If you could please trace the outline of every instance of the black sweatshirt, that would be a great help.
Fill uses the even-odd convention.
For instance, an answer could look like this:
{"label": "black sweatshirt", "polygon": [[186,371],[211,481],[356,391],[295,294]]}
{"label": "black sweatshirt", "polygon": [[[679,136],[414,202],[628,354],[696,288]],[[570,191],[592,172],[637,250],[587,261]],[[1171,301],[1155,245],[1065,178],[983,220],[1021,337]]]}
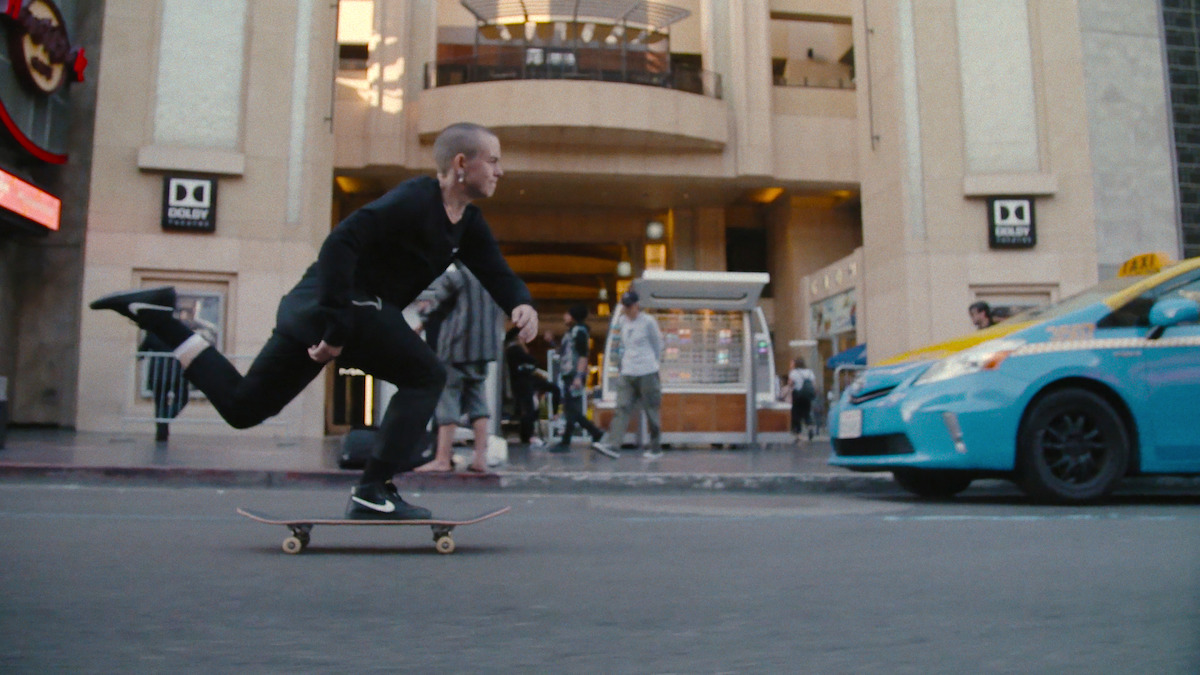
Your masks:
{"label": "black sweatshirt", "polygon": [[533,304],[527,287],[508,266],[478,206],[468,204],[459,222],[451,224],[445,212],[439,184],[433,177],[419,177],[403,182],[378,199],[355,211],[336,226],[323,244],[317,260],[280,304],[278,322],[280,331],[310,344],[322,339],[332,346],[344,346],[353,331],[352,300],[367,301],[378,299],[398,307],[406,307],[456,259],[471,270],[506,314],[521,304]]}

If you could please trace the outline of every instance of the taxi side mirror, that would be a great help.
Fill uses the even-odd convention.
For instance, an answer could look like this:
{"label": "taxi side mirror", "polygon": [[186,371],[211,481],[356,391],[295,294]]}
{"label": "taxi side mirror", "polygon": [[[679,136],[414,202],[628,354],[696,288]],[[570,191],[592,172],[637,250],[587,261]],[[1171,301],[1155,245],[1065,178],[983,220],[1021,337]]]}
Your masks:
{"label": "taxi side mirror", "polygon": [[1163,299],[1155,303],[1149,312],[1149,322],[1153,327],[1165,328],[1181,324],[1200,320],[1200,306],[1194,301],[1180,297]]}

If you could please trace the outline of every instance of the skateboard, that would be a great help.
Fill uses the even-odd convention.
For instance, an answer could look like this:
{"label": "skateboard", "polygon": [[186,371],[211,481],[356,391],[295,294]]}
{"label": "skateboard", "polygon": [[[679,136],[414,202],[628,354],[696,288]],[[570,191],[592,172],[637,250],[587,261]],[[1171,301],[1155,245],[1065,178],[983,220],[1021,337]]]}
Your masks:
{"label": "skateboard", "polygon": [[286,526],[292,533],[282,541],[282,551],[291,554],[300,554],[307,546],[310,539],[310,532],[315,525],[352,525],[356,526],[385,525],[426,525],[431,528],[436,552],[443,554],[451,554],[455,549],[455,544],[451,534],[455,527],[474,524],[509,512],[512,507],[505,507],[467,519],[460,520],[438,519],[414,520],[369,520],[321,518],[295,519],[277,518],[241,508],[237,508],[237,513],[255,521],[268,524]]}

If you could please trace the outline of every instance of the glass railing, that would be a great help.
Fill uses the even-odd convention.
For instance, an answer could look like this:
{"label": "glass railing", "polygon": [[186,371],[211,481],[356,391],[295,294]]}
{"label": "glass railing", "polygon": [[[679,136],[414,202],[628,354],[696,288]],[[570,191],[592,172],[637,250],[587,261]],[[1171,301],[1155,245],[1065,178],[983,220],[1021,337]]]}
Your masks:
{"label": "glass railing", "polygon": [[557,62],[527,63],[519,59],[482,58],[465,58],[426,63],[424,85],[426,89],[472,83],[525,79],[552,79],[618,82],[660,87],[721,99],[723,95],[720,75],[713,72],[688,68],[679,68],[666,72],[631,68],[588,68],[573,64],[567,58]]}

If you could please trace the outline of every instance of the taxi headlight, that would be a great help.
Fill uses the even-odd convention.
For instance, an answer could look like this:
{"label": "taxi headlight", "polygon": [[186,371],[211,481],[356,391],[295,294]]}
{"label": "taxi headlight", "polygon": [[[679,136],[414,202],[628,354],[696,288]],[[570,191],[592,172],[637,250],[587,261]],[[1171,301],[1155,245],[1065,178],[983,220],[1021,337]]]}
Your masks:
{"label": "taxi headlight", "polygon": [[945,358],[935,363],[914,381],[914,386],[932,383],[996,368],[1010,355],[1024,343],[1019,340],[994,340]]}

